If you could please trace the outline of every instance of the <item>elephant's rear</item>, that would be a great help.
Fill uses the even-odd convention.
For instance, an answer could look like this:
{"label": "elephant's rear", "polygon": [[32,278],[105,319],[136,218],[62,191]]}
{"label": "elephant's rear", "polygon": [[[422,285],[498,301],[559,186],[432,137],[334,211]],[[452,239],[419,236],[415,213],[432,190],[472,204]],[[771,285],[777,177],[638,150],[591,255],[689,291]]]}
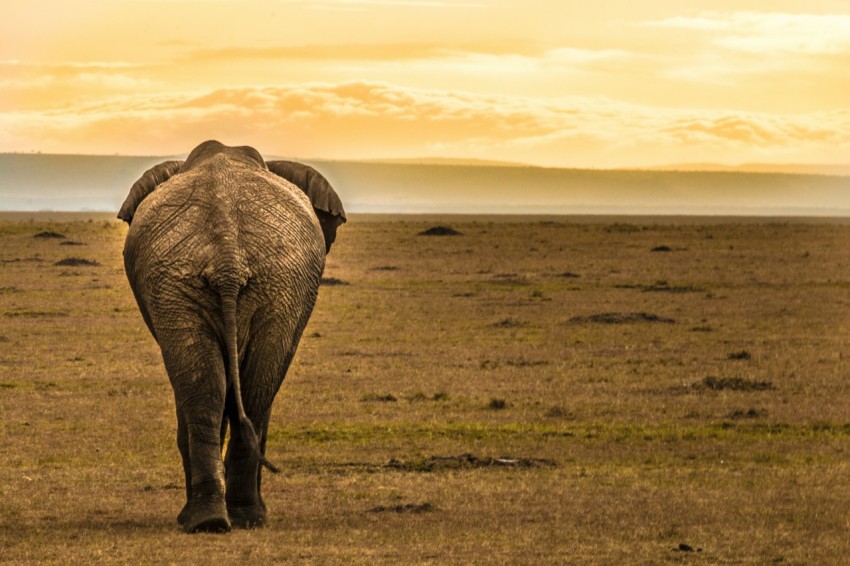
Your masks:
{"label": "elephant's rear", "polygon": [[131,284],[154,336],[158,327],[181,322],[178,315],[181,309],[193,310],[207,323],[221,330],[221,317],[212,316],[219,308],[221,292],[235,289],[238,298],[238,326],[240,337],[248,337],[251,320],[257,316],[278,319],[278,326],[290,327],[296,335],[312,310],[324,264],[325,252],[322,233],[304,194],[296,188],[263,170],[235,167],[224,158],[176,177],[148,197],[136,213],[125,243],[125,265]]}

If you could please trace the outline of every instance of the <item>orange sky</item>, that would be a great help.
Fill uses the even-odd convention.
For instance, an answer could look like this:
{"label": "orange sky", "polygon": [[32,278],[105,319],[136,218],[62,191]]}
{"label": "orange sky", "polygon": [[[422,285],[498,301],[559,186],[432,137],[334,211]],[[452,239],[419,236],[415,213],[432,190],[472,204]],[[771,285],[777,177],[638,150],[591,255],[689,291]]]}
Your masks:
{"label": "orange sky", "polygon": [[0,3],[0,151],[159,155],[184,154],[205,138],[255,146],[265,155],[317,158],[462,157],[573,167],[617,167],[689,162],[848,163],[850,154],[850,3],[846,0],[705,1],[421,0],[84,0],[30,0]]}

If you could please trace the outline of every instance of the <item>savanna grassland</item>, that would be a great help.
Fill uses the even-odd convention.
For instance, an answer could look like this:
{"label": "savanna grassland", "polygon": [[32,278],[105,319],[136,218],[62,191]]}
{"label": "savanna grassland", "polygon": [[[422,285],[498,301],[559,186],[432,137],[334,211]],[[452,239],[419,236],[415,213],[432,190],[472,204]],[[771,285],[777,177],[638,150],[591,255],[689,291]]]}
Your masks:
{"label": "savanna grassland", "polygon": [[[480,563],[748,563],[833,564],[850,561],[850,369],[847,364],[850,311],[850,224],[630,219],[354,217],[340,232],[330,256],[316,309],[274,408],[267,454],[283,473],[263,476],[271,523],[266,529],[218,535],[183,535],[174,521],[184,497],[172,393],[155,343],[147,332],[123,273],[121,252],[126,227],[104,216],[6,216],[0,222],[0,561],[14,563]],[[438,225],[454,228],[460,235],[418,235]],[[48,231],[65,237],[35,237]]]}

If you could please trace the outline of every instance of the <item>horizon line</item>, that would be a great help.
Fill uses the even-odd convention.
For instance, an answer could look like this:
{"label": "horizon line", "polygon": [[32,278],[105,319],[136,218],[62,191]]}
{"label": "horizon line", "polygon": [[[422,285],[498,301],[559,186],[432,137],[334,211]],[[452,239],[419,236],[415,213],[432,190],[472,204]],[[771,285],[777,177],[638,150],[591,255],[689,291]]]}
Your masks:
{"label": "horizon line", "polygon": [[[358,158],[298,157],[270,155],[267,160],[283,159],[302,162],[383,164],[396,165],[421,165],[475,167],[497,167],[592,171],[629,171],[686,173],[691,172],[713,173],[727,172],[732,173],[843,176],[850,176],[850,163],[820,162],[815,163],[805,162],[740,162],[736,163],[706,162],[667,163],[647,165],[628,165],[604,167],[573,165],[549,165],[471,157],[378,157]],[[125,158],[164,159],[180,159],[182,154],[167,154],[79,153],[60,153],[31,150],[29,151],[0,151],[0,155],[19,156]],[[788,171],[797,168],[846,169],[847,172],[810,172]]]}

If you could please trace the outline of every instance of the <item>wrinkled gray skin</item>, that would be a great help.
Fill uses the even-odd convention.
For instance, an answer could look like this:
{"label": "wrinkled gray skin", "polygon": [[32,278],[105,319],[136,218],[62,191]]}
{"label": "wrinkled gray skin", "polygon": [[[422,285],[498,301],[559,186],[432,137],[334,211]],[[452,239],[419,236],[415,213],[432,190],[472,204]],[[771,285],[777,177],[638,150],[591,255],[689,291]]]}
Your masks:
{"label": "wrinkled gray skin", "polygon": [[[264,525],[267,515],[260,488],[263,465],[277,471],[264,456],[271,404],[284,378],[313,307],[329,244],[316,215],[323,213],[332,236],[345,218],[339,199],[325,179],[314,188],[315,195],[270,171],[257,151],[249,147],[227,147],[213,140],[196,147],[185,162],[171,161],[153,167],[134,184],[118,215],[130,224],[124,248],[125,270],[144,319],[159,345],[175,396],[178,426],[177,441],[185,471],[187,501],[177,520],[187,532],[228,530],[233,526],[246,528]],[[230,438],[224,460],[220,457],[229,424]]]}

